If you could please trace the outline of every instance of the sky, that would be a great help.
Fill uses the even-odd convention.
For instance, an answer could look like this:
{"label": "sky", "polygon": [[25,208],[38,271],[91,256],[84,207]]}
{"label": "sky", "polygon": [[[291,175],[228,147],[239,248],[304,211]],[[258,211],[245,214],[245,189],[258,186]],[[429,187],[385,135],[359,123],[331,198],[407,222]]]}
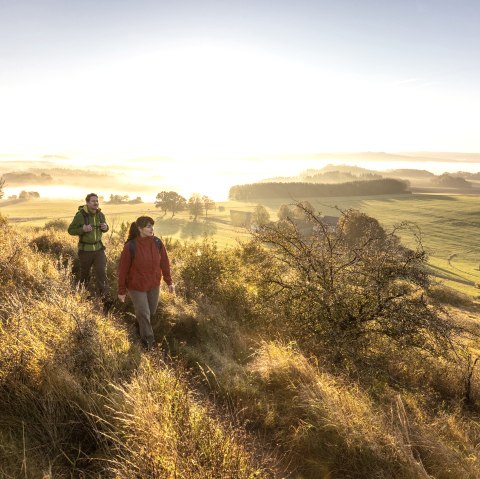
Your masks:
{"label": "sky", "polygon": [[435,151],[480,152],[480,137],[477,126],[480,109],[480,2],[476,0],[238,0],[0,0],[0,155],[89,155],[105,162],[160,155],[179,160],[340,151]]}

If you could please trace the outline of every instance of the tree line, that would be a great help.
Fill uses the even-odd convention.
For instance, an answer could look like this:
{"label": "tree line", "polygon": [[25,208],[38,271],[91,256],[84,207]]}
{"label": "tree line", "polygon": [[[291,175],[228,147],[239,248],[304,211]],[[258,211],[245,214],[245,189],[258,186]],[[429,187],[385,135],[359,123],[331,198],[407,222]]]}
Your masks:
{"label": "tree line", "polygon": [[258,183],[232,186],[229,191],[229,199],[243,201],[255,198],[311,197],[348,196],[359,196],[393,194],[404,194],[408,193],[408,183],[397,179],[386,178],[367,181],[355,181],[338,184],[310,183],[302,182],[280,183]]}
{"label": "tree line", "polygon": [[198,216],[203,214],[204,211],[206,218],[208,215],[208,211],[214,209],[216,205],[212,199],[205,195],[201,196],[199,193],[195,193],[187,200],[186,198],[174,191],[163,191],[158,193],[156,197],[155,206],[164,212],[164,217],[168,212],[172,212],[172,219],[176,213],[187,209],[193,217],[194,221],[196,221]]}
{"label": "tree line", "polygon": [[116,194],[110,194],[110,197],[108,203],[113,204],[136,204],[143,203],[143,200],[138,196],[134,199],[130,199],[129,195],[128,194],[124,195]]}

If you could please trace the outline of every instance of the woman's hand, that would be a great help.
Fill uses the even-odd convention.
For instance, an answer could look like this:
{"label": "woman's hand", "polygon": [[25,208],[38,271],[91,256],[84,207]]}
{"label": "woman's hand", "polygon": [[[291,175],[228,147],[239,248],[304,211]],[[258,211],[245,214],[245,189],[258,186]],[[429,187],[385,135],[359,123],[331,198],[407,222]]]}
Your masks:
{"label": "woman's hand", "polygon": [[175,293],[175,288],[174,284],[170,284],[172,285],[168,285],[168,291],[173,294]]}
{"label": "woman's hand", "polygon": [[118,300],[122,303],[124,303],[125,302],[126,294],[120,295],[122,294],[118,294]]}

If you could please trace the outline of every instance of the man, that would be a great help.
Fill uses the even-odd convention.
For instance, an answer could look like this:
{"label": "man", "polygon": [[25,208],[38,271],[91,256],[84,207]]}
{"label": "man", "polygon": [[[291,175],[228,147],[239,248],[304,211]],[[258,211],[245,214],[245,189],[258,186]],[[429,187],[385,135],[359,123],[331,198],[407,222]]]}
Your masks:
{"label": "man", "polygon": [[87,287],[90,280],[90,274],[92,266],[94,267],[96,279],[96,294],[103,298],[105,307],[108,310],[111,305],[111,301],[109,297],[108,290],[106,268],[107,264],[105,252],[105,248],[102,242],[102,234],[109,229],[104,216],[99,207],[99,202],[98,195],[94,193],[89,193],[85,199],[87,204],[80,206],[68,229],[69,234],[75,236],[79,236],[78,251],[80,263],[80,283]]}

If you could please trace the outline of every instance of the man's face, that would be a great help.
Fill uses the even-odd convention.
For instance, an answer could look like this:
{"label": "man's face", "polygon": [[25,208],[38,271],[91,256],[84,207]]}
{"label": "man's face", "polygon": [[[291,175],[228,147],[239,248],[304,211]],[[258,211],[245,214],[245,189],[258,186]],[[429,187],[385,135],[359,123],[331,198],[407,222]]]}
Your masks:
{"label": "man's face", "polygon": [[88,201],[87,204],[88,209],[91,211],[96,211],[99,207],[99,202],[98,197],[94,196],[91,196]]}

